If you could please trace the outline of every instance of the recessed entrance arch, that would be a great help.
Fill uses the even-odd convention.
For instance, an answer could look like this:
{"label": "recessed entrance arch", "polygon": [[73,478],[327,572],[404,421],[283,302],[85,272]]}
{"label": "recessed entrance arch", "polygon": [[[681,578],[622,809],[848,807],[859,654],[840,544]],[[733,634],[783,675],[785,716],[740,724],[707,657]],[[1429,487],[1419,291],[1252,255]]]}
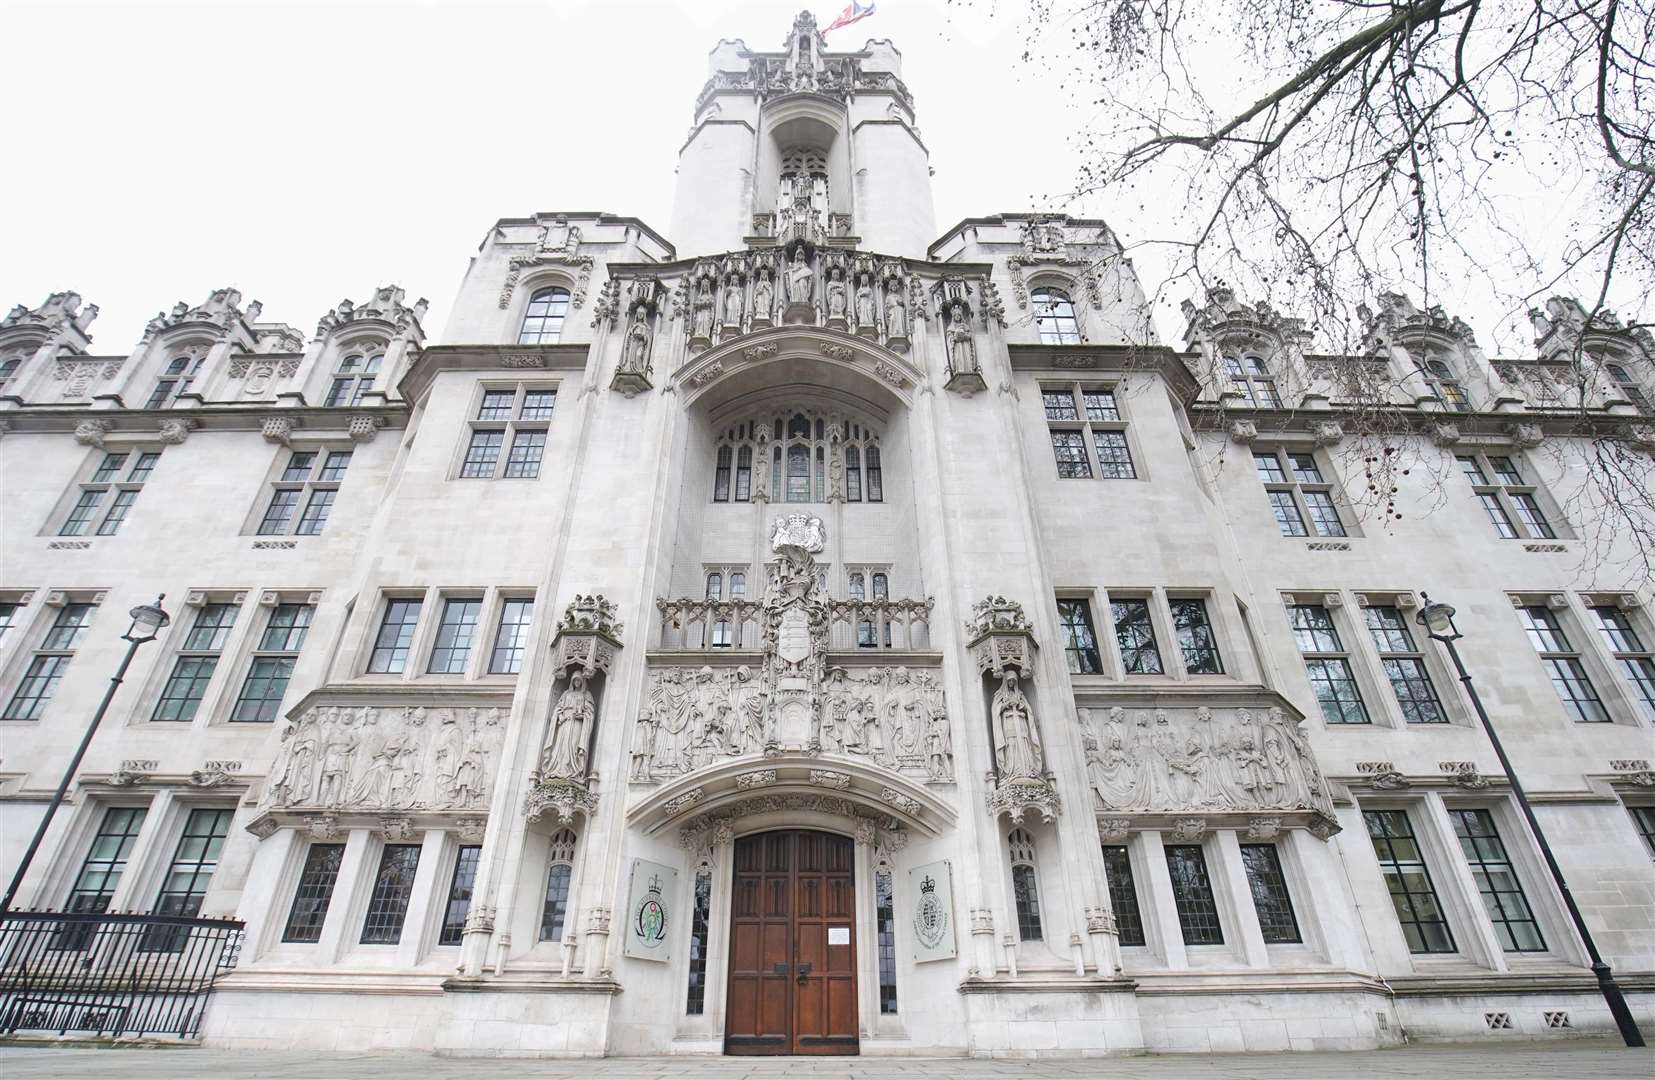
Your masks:
{"label": "recessed entrance arch", "polygon": [[777,830],[737,838],[734,848],[725,1047],[729,1055],[781,1054],[853,1055],[859,1052],[855,913],[854,844],[850,837],[812,830]]}

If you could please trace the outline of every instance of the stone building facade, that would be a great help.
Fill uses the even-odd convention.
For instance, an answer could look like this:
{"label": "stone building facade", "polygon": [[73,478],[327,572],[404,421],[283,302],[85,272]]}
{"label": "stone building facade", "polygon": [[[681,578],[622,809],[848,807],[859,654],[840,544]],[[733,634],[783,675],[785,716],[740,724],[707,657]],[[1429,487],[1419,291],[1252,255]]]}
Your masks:
{"label": "stone building facade", "polygon": [[1423,589],[1458,608],[1465,656],[1599,942],[1646,1027],[1655,1026],[1655,640],[1650,587],[1594,574],[1627,547],[1580,495],[1589,456],[1650,467],[1654,345],[1561,299],[1536,316],[1536,355],[1491,360],[1461,321],[1380,296],[1362,356],[1310,355],[1304,324],[1219,291],[1190,306],[1179,346],[1155,341],[1142,290],[1104,222],[1015,214],[968,219],[936,235],[925,146],[890,43],[833,53],[805,14],[778,51],[719,42],[682,152],[670,235],[628,216],[569,212],[499,220],[472,261],[440,345],[400,287],[339,304],[307,334],[225,289],[157,315],[127,356],[91,350],[92,307],[63,292],[0,323],[4,562],[0,578],[0,866],[9,876],[123,650],[124,611],[164,592],[172,626],[140,651],[23,886],[21,907],[233,916],[247,922],[240,961],[212,995],[202,1037],[223,1047],[416,1048],[449,1054],[821,1053],[1022,1055],[1375,1047],[1413,1039],[1558,1037],[1610,1027],[1581,948],[1466,697],[1415,619]]}

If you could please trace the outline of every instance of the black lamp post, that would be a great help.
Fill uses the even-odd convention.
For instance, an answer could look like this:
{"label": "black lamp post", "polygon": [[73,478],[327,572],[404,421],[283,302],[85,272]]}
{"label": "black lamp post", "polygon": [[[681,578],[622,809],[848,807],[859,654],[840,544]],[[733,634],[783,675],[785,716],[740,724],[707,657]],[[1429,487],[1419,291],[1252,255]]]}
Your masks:
{"label": "black lamp post", "polygon": [[1580,911],[1499,738],[1473,685],[1472,680],[1455,647],[1455,641],[1462,637],[1454,623],[1455,609],[1450,605],[1431,602],[1427,594],[1421,593],[1425,604],[1416,617],[1431,638],[1446,645],[1460,680],[1497,755],[1516,800],[1563,900],[1572,922],[1584,945],[1600,989],[1627,1047],[1643,1047],[1645,1042],[1608,964],[1603,961]]}
{"label": "black lamp post", "polygon": [[10,911],[14,899],[54,817],[106,712],[116,690],[121,683],[139,646],[153,640],[170,622],[170,617],[161,606],[163,593],[153,605],[140,605],[130,610],[131,624],[121,638],[129,642],[129,647],[63,776],[59,786],[41,820],[0,903],[0,914]]}

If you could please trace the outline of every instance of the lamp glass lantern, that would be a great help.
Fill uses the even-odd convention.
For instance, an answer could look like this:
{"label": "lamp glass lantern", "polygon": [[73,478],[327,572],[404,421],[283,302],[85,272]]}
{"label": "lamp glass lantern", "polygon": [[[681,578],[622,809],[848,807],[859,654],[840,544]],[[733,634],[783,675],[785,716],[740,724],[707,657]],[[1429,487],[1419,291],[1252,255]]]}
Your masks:
{"label": "lamp glass lantern", "polygon": [[170,617],[161,605],[164,598],[163,593],[153,604],[136,606],[129,611],[132,622],[126,633],[122,635],[123,639],[135,644],[143,643],[154,639],[160,631],[170,624]]}
{"label": "lamp glass lantern", "polygon": [[1424,605],[1416,617],[1418,622],[1426,629],[1429,636],[1440,641],[1449,642],[1462,637],[1454,622],[1456,609],[1445,603],[1432,602],[1427,594],[1422,594]]}

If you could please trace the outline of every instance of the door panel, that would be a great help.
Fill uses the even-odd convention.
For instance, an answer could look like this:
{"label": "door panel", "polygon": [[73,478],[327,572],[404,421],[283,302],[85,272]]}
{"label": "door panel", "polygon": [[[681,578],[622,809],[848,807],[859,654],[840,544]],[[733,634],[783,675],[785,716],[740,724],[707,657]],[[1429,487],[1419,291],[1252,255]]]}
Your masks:
{"label": "door panel", "polygon": [[738,839],[734,858],[729,990],[727,1000],[726,1052],[733,1054],[854,1054],[858,1052],[855,972],[854,845],[848,837],[801,831],[767,833]]}

